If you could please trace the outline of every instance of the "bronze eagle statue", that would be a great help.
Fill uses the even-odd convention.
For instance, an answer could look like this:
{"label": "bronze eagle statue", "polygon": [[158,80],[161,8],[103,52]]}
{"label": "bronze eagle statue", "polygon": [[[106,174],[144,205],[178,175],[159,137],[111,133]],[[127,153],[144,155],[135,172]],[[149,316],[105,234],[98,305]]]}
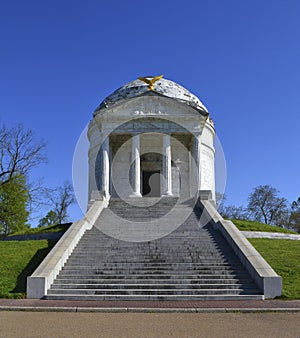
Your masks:
{"label": "bronze eagle statue", "polygon": [[156,76],[149,80],[149,79],[146,78],[148,77],[139,77],[138,79],[141,81],[146,82],[144,83],[148,84],[148,89],[152,91],[154,90],[154,83],[161,79],[164,76],[162,75],[158,76]]}

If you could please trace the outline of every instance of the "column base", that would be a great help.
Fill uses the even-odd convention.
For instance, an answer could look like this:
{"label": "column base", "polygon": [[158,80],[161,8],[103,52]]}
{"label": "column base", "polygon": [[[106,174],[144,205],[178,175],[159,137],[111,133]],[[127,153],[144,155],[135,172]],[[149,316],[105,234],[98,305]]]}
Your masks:
{"label": "column base", "polygon": [[170,192],[166,192],[165,194],[161,195],[161,197],[171,197],[174,195]]}
{"label": "column base", "polygon": [[143,196],[139,193],[134,193],[128,196],[131,198],[140,198]]}
{"label": "column base", "polygon": [[109,201],[111,196],[110,195],[109,193],[105,191],[101,191],[100,193],[102,197],[102,200],[106,200],[108,202]]}

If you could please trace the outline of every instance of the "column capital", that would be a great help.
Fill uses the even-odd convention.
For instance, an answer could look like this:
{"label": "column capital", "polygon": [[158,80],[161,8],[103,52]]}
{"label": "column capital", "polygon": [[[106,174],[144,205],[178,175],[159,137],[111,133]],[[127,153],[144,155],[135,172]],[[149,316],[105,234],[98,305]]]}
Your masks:
{"label": "column capital", "polygon": [[130,131],[130,135],[133,137],[135,136],[139,136],[141,133],[137,131]]}
{"label": "column capital", "polygon": [[191,133],[195,136],[194,137],[198,138],[201,137],[202,133],[201,131],[195,131]]}

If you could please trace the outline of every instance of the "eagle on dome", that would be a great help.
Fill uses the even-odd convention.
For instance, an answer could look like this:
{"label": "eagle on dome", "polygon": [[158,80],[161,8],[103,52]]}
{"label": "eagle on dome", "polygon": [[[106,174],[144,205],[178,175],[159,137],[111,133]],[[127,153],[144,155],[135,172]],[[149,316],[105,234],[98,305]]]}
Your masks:
{"label": "eagle on dome", "polygon": [[[149,76],[145,77],[139,77],[138,79],[141,81],[146,82],[144,83],[148,84],[148,89],[152,91],[154,90],[154,83],[161,79],[164,76],[162,75],[158,76],[154,76],[156,77]],[[151,80],[147,79],[150,78],[151,78]]]}

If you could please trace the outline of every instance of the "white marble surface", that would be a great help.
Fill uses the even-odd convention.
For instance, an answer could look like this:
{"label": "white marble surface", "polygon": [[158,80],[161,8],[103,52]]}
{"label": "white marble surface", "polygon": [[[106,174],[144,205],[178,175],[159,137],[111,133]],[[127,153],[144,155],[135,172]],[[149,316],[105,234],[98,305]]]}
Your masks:
{"label": "white marble surface", "polygon": [[[110,96],[111,100],[107,107],[102,107],[90,122],[88,135],[90,143],[89,156],[89,197],[92,191],[99,189],[98,181],[102,174],[101,169],[96,160],[103,140],[109,136],[112,145],[121,137],[124,141],[116,155],[116,146],[110,149],[111,170],[110,175],[110,189],[113,197],[117,191],[120,197],[125,198],[135,194],[129,181],[130,177],[129,173],[132,160],[132,143],[129,138],[135,135],[139,135],[140,141],[140,156],[148,152],[154,152],[164,155],[163,146],[163,135],[171,135],[170,147],[171,159],[173,163],[170,174],[169,189],[174,195],[193,196],[197,190],[207,189],[213,191],[213,200],[215,195],[214,142],[215,132],[213,122],[208,118],[206,109],[196,97],[184,88],[169,80],[162,79],[154,83],[154,91],[149,90],[148,85],[140,80],[133,81],[117,90]],[[192,169],[195,162],[190,155],[192,151],[192,137],[200,137],[200,158],[198,171]],[[176,135],[183,140],[184,145],[172,136]],[[193,179],[201,174],[201,179],[198,187],[199,179]],[[166,191],[162,183],[161,188],[162,194]],[[142,177],[139,187],[142,191]],[[205,108],[205,113],[198,111]],[[139,173],[142,174],[142,167]]]}
{"label": "white marble surface", "polygon": [[[164,96],[172,98],[185,103],[196,108],[197,109],[206,113],[208,112],[204,105],[195,95],[190,92],[185,88],[173,81],[162,78],[154,83],[154,88],[151,92],[146,83],[138,79],[128,83],[124,85],[108,96],[103,101],[95,111],[96,115],[101,109],[110,108],[115,104],[123,100],[132,98],[148,93],[157,93]],[[145,78],[149,79],[154,78],[151,76]]]}

